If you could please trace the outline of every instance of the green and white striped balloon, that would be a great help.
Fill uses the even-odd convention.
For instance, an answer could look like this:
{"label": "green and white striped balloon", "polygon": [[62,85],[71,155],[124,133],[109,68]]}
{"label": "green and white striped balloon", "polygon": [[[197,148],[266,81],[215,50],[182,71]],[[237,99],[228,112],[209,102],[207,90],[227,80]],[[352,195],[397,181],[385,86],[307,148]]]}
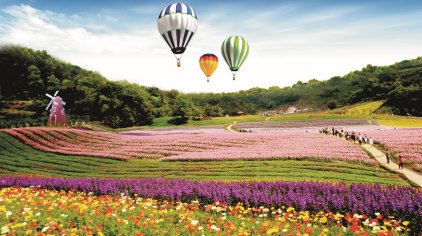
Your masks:
{"label": "green and white striped balloon", "polygon": [[249,45],[247,41],[241,36],[233,36],[229,37],[225,40],[224,41],[222,45],[222,53],[223,57],[228,65],[233,74],[233,80],[235,79],[235,75],[236,73],[247,58],[249,51]]}

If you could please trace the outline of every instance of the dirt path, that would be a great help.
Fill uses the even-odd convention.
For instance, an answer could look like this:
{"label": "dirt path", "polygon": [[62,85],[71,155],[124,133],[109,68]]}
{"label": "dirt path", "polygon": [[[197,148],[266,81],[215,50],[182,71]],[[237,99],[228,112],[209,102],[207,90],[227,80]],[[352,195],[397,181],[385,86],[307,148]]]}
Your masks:
{"label": "dirt path", "polygon": [[415,172],[406,168],[400,169],[399,169],[397,164],[391,161],[388,165],[387,162],[385,154],[376,148],[369,144],[363,144],[362,147],[372,154],[376,159],[379,163],[391,170],[400,173],[404,174],[408,179],[415,183],[419,186],[422,187],[422,176]]}
{"label": "dirt path", "polygon": [[228,130],[234,132],[238,132],[232,128],[235,123],[233,123],[229,125],[225,128]]}

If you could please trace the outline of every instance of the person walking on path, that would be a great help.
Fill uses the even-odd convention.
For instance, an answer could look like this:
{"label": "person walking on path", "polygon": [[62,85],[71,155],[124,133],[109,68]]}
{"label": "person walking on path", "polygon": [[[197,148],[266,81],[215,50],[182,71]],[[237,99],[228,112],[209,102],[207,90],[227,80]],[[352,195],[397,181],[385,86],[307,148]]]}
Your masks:
{"label": "person walking on path", "polygon": [[386,157],[387,163],[388,165],[390,163],[391,151],[390,153],[389,149],[387,149]]}
{"label": "person walking on path", "polygon": [[399,160],[399,169],[403,169],[403,159],[399,154],[398,162]]}

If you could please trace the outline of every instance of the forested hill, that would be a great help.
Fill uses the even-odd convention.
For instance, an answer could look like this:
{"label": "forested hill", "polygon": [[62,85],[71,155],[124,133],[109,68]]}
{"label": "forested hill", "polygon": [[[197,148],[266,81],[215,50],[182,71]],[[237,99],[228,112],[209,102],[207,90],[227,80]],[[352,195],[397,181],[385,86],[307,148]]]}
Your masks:
{"label": "forested hill", "polygon": [[194,103],[201,106],[205,104],[218,104],[225,110],[230,110],[230,107],[242,110],[243,112],[252,113],[263,109],[272,110],[284,106],[295,104],[304,107],[320,109],[322,110],[327,108],[331,109],[364,101],[379,100],[385,100],[385,102],[378,112],[382,113],[391,112],[395,114],[407,115],[422,116],[422,56],[415,59],[399,62],[389,66],[376,66],[368,65],[360,70],[353,71],[343,76],[336,76],[324,81],[312,79],[307,82],[298,82],[292,86],[282,88],[275,86],[268,89],[258,88],[254,88],[244,91],[233,93],[228,93],[216,94],[210,93],[188,94],[185,97],[192,99]]}
{"label": "forested hill", "polygon": [[[86,70],[74,65],[60,61],[52,57],[45,51],[37,51],[27,48],[15,46],[3,46],[0,51],[0,119],[9,118],[23,118],[19,116],[43,117],[47,115],[45,108],[49,100],[44,93],[53,93],[58,89],[66,103],[66,112],[74,116],[82,116],[90,120],[102,121],[114,127],[123,127],[135,125],[146,125],[151,123],[154,117],[167,116],[180,116],[184,117],[201,116],[220,116],[226,114],[234,114],[239,111],[246,113],[254,113],[265,110],[270,110],[294,104],[319,109],[333,108],[368,100],[386,100],[385,104],[381,109],[387,112],[392,111],[397,114],[409,114],[422,116],[422,56],[416,59],[403,61],[390,66],[373,66],[369,65],[359,71],[355,71],[341,77],[337,76],[325,81],[311,80],[306,83],[298,82],[291,87],[272,87],[268,89],[254,88],[244,91],[229,93],[181,93],[175,90],[164,91],[154,87],[145,87],[124,81],[109,81],[98,73]],[[11,101],[26,101],[22,109],[27,112],[7,113]]]}

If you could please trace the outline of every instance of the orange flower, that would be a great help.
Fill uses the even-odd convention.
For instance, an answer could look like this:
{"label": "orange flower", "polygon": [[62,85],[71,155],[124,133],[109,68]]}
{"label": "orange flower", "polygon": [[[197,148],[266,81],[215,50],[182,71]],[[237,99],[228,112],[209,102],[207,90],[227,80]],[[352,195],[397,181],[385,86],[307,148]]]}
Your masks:
{"label": "orange flower", "polygon": [[312,228],[308,226],[306,226],[305,229],[305,233],[310,234],[312,234]]}

